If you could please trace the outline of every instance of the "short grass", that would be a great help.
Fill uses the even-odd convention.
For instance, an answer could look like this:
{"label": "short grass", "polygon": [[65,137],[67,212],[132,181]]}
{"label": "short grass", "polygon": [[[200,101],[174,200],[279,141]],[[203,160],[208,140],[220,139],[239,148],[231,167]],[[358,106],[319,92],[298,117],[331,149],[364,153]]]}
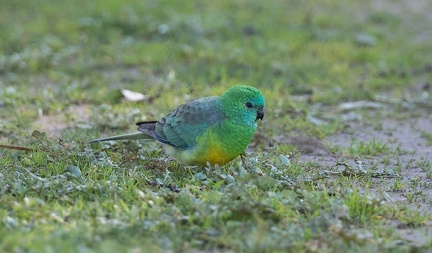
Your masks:
{"label": "short grass", "polygon": [[[348,130],[346,121],[362,120],[374,109],[360,107],[346,114],[338,105],[352,101],[373,101],[387,108],[383,115],[402,119],[417,116],[420,110],[430,110],[432,102],[425,90],[409,89],[431,80],[432,38],[426,8],[410,9],[403,0],[385,1],[233,1],[140,1],[100,0],[90,1],[4,0],[0,9],[0,143],[31,147],[37,151],[27,152],[1,149],[0,154],[0,252],[352,252],[409,252],[431,249],[432,240],[417,244],[403,238],[392,223],[415,229],[431,221],[431,215],[409,205],[425,201],[415,178],[408,182],[400,179],[400,168],[376,172],[342,161],[332,169],[318,162],[302,162],[296,148],[278,140],[299,135],[313,136],[319,139]],[[124,142],[90,145],[85,141],[101,136],[135,131],[133,122],[160,118],[176,106],[195,97],[218,95],[237,82],[260,87],[266,99],[266,115],[253,142],[245,165],[238,159],[226,165],[206,168],[186,167],[168,158],[158,144],[142,142]],[[348,140],[348,148],[335,147],[330,149],[349,160],[380,156],[379,163],[386,164],[387,155],[398,153],[379,141]],[[397,177],[390,190],[406,190],[408,202],[395,205],[384,196],[370,193],[383,190],[372,180],[376,178]],[[148,101],[127,102],[118,90],[124,88],[148,95]],[[431,161],[419,161],[420,166],[431,175]],[[430,132],[423,132],[424,136],[430,144]]]}

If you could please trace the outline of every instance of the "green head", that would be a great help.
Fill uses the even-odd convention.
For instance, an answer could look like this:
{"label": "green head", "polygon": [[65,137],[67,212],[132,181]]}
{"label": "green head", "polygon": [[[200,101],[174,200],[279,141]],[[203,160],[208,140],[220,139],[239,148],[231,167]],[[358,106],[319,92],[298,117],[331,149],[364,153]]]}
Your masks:
{"label": "green head", "polygon": [[263,96],[261,92],[257,89],[253,87],[249,86],[240,85],[236,85],[228,90],[221,96],[222,108],[223,112],[233,121],[237,123],[249,125],[255,125],[257,120],[264,118],[264,109],[265,101]]}

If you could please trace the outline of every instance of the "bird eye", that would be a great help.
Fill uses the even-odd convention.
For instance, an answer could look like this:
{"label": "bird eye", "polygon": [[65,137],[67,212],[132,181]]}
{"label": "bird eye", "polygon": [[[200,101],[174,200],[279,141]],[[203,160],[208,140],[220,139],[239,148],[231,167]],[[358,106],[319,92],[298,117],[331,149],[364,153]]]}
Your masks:
{"label": "bird eye", "polygon": [[246,102],[245,105],[247,108],[252,108],[253,106],[254,105],[250,102]]}

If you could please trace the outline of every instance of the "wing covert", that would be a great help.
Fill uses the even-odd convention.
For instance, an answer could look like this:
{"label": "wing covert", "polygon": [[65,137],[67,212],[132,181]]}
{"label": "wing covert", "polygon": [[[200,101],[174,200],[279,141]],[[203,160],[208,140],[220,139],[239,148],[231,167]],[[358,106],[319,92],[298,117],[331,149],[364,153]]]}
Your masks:
{"label": "wing covert", "polygon": [[203,133],[209,126],[216,124],[225,118],[225,114],[222,112],[219,97],[208,97],[204,98],[196,99],[184,104],[180,105],[170,113],[157,122],[155,128],[155,138],[164,143],[166,143],[181,149],[187,149],[193,147],[196,143],[196,137]]}

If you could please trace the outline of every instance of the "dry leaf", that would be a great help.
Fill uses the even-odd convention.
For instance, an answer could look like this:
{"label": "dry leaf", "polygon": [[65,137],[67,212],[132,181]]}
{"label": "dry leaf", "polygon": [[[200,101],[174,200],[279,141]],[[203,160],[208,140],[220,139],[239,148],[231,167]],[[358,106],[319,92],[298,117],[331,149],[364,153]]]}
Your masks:
{"label": "dry leaf", "polygon": [[145,100],[149,99],[148,98],[148,96],[144,95],[144,94],[129,90],[125,89],[121,89],[121,92],[126,100],[134,102]]}

